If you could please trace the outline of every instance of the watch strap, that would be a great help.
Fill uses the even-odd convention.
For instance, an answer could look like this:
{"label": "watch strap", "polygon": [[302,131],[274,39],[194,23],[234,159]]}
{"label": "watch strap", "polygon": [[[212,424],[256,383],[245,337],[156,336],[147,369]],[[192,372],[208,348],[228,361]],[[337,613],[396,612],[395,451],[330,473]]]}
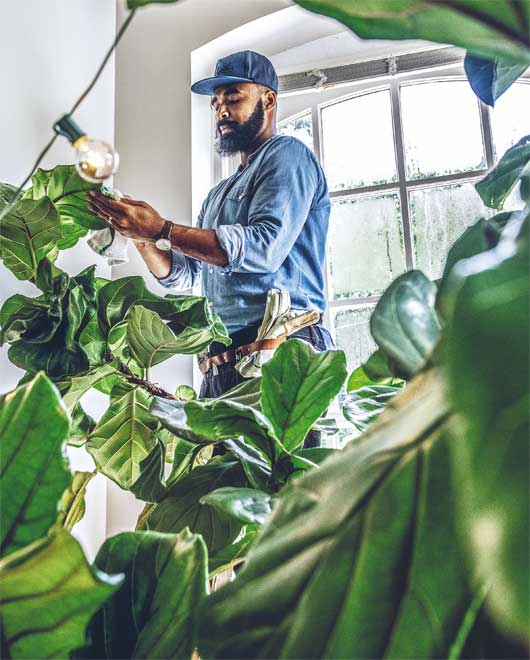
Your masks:
{"label": "watch strap", "polygon": [[173,224],[170,220],[166,220],[164,224],[160,234],[157,240],[164,239],[169,239],[170,237]]}

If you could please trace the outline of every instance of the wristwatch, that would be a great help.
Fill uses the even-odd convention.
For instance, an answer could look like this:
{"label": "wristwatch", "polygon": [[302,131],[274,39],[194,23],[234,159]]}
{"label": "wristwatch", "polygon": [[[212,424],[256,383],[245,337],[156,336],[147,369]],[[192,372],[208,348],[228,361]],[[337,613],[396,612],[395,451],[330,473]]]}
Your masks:
{"label": "wristwatch", "polygon": [[172,229],[173,227],[173,223],[167,220],[166,220],[159,236],[154,245],[159,249],[165,251],[171,250],[171,242],[170,238]]}

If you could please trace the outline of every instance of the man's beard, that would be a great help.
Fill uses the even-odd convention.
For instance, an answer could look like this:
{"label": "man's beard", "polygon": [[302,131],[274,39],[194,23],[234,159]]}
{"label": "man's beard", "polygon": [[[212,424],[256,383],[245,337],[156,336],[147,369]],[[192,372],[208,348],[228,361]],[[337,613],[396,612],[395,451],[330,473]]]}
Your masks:
{"label": "man's beard", "polygon": [[223,157],[230,156],[239,152],[248,150],[256,141],[263,127],[264,119],[264,112],[262,100],[259,99],[253,112],[249,119],[245,122],[241,124],[227,120],[221,121],[218,125],[218,130],[220,125],[226,125],[231,127],[233,131],[223,135],[218,132],[218,136],[215,143],[215,147],[218,154]]}

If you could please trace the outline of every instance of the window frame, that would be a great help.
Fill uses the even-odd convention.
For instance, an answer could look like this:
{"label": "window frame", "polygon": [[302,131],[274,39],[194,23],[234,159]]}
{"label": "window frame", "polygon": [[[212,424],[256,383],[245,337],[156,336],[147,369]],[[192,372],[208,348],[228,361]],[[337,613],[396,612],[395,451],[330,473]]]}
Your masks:
{"label": "window frame", "polygon": [[[403,86],[418,84],[454,81],[467,81],[464,69],[462,55],[454,62],[454,49],[446,49],[450,64],[441,63],[433,69],[420,66],[416,69],[392,75],[378,75],[374,78],[350,82],[340,82],[325,86],[308,86],[303,90],[296,90],[296,94],[316,93],[313,101],[302,109],[281,119],[278,123],[278,131],[284,125],[305,115],[311,114],[314,153],[324,169],[322,110],[330,106],[382,90],[388,90],[390,94],[391,113],[397,180],[393,182],[333,191],[329,193],[330,200],[358,198],[363,195],[388,192],[397,194],[399,200],[403,235],[406,271],[412,270],[415,266],[415,249],[409,197],[410,191],[454,184],[473,183],[485,176],[495,164],[490,108],[477,98],[478,109],[485,163],[485,167],[463,172],[413,179],[407,179],[400,91]],[[349,308],[358,306],[375,305],[381,296],[332,298],[329,247],[326,251],[325,288],[327,307],[324,317],[325,324],[336,341],[335,327],[331,317],[334,311],[343,307]],[[337,91],[332,98],[319,102],[318,91]],[[517,80],[530,85],[530,70]],[[279,104],[283,96],[290,96],[293,92],[282,93],[280,84]],[[349,90],[341,94],[341,90],[346,84]],[[305,75],[316,75],[320,72],[309,72]],[[351,67],[345,67],[351,73]],[[304,74],[296,74],[298,78]]]}

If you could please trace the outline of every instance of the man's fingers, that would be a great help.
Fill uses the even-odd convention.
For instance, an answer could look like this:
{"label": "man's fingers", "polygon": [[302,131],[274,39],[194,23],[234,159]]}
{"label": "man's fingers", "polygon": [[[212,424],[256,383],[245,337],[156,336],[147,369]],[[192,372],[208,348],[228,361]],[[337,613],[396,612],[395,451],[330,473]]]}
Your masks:
{"label": "man's fingers", "polygon": [[126,213],[127,204],[118,200],[114,200],[96,191],[90,191],[88,194],[88,198],[90,202],[95,202],[101,207],[115,213],[115,215],[122,215]]}
{"label": "man's fingers", "polygon": [[135,200],[131,198],[129,197],[131,196],[124,196],[121,201],[126,205],[137,206],[144,206],[146,203],[140,200]]}
{"label": "man's fingers", "polygon": [[114,212],[110,213],[107,209],[98,208],[95,203],[89,203],[89,210],[97,215],[101,218],[108,224],[114,227],[119,230],[121,229],[121,225],[119,219],[115,217]]}

